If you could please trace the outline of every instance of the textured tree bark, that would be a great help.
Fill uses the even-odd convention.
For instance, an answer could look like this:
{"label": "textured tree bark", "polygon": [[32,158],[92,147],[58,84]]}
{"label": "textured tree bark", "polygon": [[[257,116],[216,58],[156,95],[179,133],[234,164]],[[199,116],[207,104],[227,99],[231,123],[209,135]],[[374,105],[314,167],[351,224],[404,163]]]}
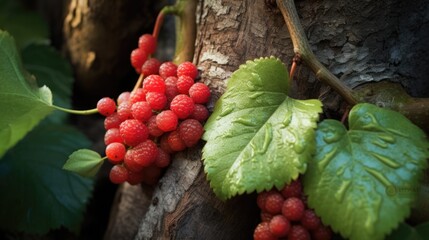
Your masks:
{"label": "textured tree bark", "polygon": [[[318,1],[302,0],[296,2],[299,14],[313,50],[322,63],[346,84],[353,88],[364,83],[388,80],[402,84],[415,96],[429,96],[429,86],[426,80],[429,69],[425,67],[429,62],[428,48],[429,34],[427,30],[429,6],[422,0],[416,1],[408,5],[400,0],[366,1]],[[206,180],[201,161],[201,146],[183,153],[177,154],[172,164],[154,190],[151,203],[145,214],[138,216],[139,225],[134,239],[251,239],[253,229],[259,220],[254,194],[234,198],[225,202],[218,200],[213,194]],[[283,18],[271,1],[251,1],[206,0],[200,1],[197,12],[197,37],[194,61],[202,71],[201,80],[211,87],[213,95],[210,108],[225,90],[227,78],[245,61],[260,57],[275,56],[281,59],[286,65],[290,65],[294,52]],[[318,98],[323,100],[327,114],[338,114],[342,101],[339,96],[317,81],[312,73],[306,67],[301,66],[295,78],[292,94],[297,98]],[[120,228],[124,223],[119,223],[112,227]],[[134,191],[130,187],[121,191]]]}

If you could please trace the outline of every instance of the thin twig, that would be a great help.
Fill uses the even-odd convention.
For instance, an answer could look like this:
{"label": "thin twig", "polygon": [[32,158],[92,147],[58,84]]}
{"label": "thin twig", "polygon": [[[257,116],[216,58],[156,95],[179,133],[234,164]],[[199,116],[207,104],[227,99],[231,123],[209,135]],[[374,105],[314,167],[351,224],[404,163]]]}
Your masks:
{"label": "thin twig", "polygon": [[315,74],[318,79],[331,87],[346,100],[348,104],[353,105],[357,104],[357,101],[353,95],[351,89],[344,84],[324,66],[317,59],[311,49],[306,36],[300,22],[296,9],[295,5],[293,0],[277,0],[277,5],[281,11],[290,34],[294,49],[295,54],[299,54],[303,62],[307,64],[309,67]]}

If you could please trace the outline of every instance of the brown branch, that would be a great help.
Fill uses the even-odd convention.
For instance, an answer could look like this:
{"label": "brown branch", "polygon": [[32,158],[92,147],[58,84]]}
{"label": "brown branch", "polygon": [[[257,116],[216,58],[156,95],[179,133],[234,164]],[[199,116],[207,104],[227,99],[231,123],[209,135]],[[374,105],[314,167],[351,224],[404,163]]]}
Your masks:
{"label": "brown branch", "polygon": [[293,0],[277,0],[278,7],[281,11],[290,34],[294,49],[295,54],[299,55],[304,63],[306,63],[309,67],[316,75],[318,79],[331,87],[337,92],[351,105],[355,105],[357,101],[352,94],[352,90],[345,85],[322,64],[318,61],[316,57],[312,51],[300,22],[296,9],[295,5]]}

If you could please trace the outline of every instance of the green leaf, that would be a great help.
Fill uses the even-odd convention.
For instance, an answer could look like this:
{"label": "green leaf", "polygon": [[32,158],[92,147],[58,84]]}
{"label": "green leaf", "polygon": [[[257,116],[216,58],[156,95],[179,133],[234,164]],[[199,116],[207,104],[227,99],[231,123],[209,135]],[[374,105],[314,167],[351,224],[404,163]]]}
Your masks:
{"label": "green leaf", "polygon": [[8,151],[0,163],[0,189],[2,193],[0,200],[0,228],[12,231],[22,231],[32,234],[45,234],[51,229],[55,229],[63,226],[73,231],[78,232],[83,219],[83,215],[93,187],[93,181],[61,169],[69,153],[80,148],[88,147],[90,143],[84,135],[70,126],[50,124],[42,124],[33,129],[28,135],[13,148]]}
{"label": "green leaf", "polygon": [[49,29],[48,25],[44,19],[38,14],[36,12],[25,10],[18,1],[14,0],[2,0],[0,3],[0,29],[7,31],[13,35],[16,40],[17,46],[21,49],[32,43],[38,43],[49,44]]}
{"label": "green leaf", "polygon": [[53,110],[52,103],[52,95],[50,90],[46,86],[38,88],[33,77],[28,74],[23,68],[16,48],[12,37],[6,32],[0,30],[0,108],[3,114],[0,120],[0,159],[6,151],[14,145],[41,120],[49,114]]}
{"label": "green leaf", "polygon": [[[36,77],[38,85],[41,86],[46,85],[53,91],[53,98],[55,105],[65,108],[71,108],[71,99],[73,84],[72,70],[70,64],[52,47],[45,45],[36,45],[32,44],[22,50],[22,58],[25,69],[27,70]],[[68,113],[61,111],[56,111],[47,118],[58,124],[59,123],[64,121]]]}
{"label": "green leaf", "polygon": [[409,215],[411,206],[418,193],[419,180],[427,164],[429,144],[424,133],[401,114],[369,104],[358,104],[351,110],[349,118],[349,131],[337,120],[325,120],[319,124],[316,134],[317,152],[309,164],[309,168],[304,176],[304,188],[308,198],[308,203],[321,217],[324,223],[329,225],[344,237],[352,239],[381,239]]}
{"label": "green leaf", "polygon": [[306,172],[306,164],[314,150],[314,130],[318,116],[321,111],[321,103],[317,100],[296,100],[287,96],[288,86],[288,72],[280,60],[273,58],[265,58],[247,62],[238,69],[228,81],[227,91],[216,104],[214,111],[204,127],[206,131],[203,137],[207,142],[203,149],[203,156],[205,168],[211,186],[217,196],[221,199],[227,199],[237,194],[249,193],[255,190],[259,192],[274,187],[281,188],[285,183],[297,178],[299,174]]}
{"label": "green leaf", "polygon": [[72,153],[63,167],[63,169],[71,171],[77,173],[82,176],[87,177],[93,177],[97,173],[99,169],[103,164],[104,160],[97,152],[87,149],[81,149]]}

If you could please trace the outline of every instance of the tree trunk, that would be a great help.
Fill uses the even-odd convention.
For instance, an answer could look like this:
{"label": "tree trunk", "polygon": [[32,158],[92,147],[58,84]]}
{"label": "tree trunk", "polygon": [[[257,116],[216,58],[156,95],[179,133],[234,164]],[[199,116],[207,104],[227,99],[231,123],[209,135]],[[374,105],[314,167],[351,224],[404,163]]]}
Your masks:
{"label": "tree trunk", "polygon": [[[428,46],[429,36],[428,26],[429,20],[429,7],[424,0],[420,0],[410,3],[398,0],[368,1],[319,1],[301,0],[296,2],[298,12],[314,52],[321,62],[346,84],[353,88],[364,83],[388,80],[399,83],[406,87],[413,96],[429,96],[429,85],[426,80],[429,70],[426,66],[429,62]],[[201,146],[177,155],[153,192],[150,203],[144,207],[140,201],[123,202],[120,197],[141,195],[141,189],[126,187],[120,188],[119,197],[111,221],[117,221],[110,228],[104,239],[119,239],[119,236],[111,233],[132,223],[135,228],[129,230],[136,239],[251,239],[254,228],[260,219],[254,194],[237,197],[225,202],[218,200],[212,192],[206,179],[201,160]],[[207,0],[200,1],[196,15],[197,25],[197,37],[194,61],[202,72],[202,81],[211,87],[213,95],[210,108],[225,90],[225,82],[239,66],[249,60],[261,57],[272,56],[279,58],[289,67],[295,53],[281,13],[271,1],[256,1]],[[315,75],[302,65],[295,78],[292,94],[296,98],[320,98],[324,103],[326,114],[338,116],[343,102],[337,94],[316,80]],[[117,220],[133,211],[131,209],[148,208],[144,213],[132,214],[133,219]],[[129,239],[127,234],[121,239]]]}

